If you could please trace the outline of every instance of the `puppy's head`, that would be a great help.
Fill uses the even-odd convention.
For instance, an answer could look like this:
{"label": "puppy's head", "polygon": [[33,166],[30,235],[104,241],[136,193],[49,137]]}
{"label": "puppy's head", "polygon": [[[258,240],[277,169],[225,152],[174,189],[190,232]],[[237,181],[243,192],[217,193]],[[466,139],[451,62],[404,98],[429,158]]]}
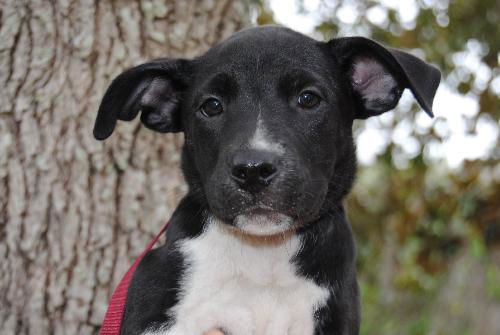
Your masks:
{"label": "puppy's head", "polygon": [[183,168],[192,193],[197,194],[210,212],[220,220],[252,234],[275,234],[288,230],[297,225],[312,222],[337,203],[349,191],[355,171],[355,152],[352,140],[352,123],[354,119],[378,115],[393,109],[397,104],[404,89],[409,88],[422,108],[432,117],[432,101],[440,79],[439,70],[404,52],[385,48],[371,40],[359,37],[335,39],[326,43],[316,41],[286,28],[274,27],[261,27],[241,31],[195,60],[161,59],[132,68],[118,76],[109,87],[100,106],[94,130],[95,138],[102,140],[111,135],[118,119],[130,121],[141,111],[141,120],[146,127],[159,132],[184,132]]}

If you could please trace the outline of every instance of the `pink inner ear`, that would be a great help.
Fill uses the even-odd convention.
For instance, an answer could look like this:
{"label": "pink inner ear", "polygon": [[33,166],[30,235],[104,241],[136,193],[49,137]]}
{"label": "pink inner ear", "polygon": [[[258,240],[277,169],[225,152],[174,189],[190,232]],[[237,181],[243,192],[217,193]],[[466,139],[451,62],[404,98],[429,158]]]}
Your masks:
{"label": "pink inner ear", "polygon": [[364,56],[360,56],[354,59],[353,65],[352,80],[354,89],[366,99],[378,99],[382,98],[391,92],[397,85],[397,83],[393,77],[383,65],[374,59]]}

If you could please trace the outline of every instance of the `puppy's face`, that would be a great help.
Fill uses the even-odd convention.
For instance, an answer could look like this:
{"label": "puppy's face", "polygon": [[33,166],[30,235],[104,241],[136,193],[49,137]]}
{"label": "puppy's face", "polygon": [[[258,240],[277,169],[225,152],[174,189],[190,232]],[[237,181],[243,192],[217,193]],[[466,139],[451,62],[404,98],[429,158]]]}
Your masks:
{"label": "puppy's face", "polygon": [[263,222],[270,221],[269,229],[273,231],[287,228],[290,223],[308,222],[316,218],[325,199],[337,156],[337,144],[343,140],[349,141],[352,118],[351,111],[345,105],[341,108],[340,79],[322,44],[299,34],[288,31],[276,30],[275,34],[270,34],[265,30],[240,32],[195,61],[193,82],[184,99],[183,121],[186,138],[186,150],[190,151],[202,182],[204,192],[210,208],[214,215],[226,222],[235,224],[244,229],[251,229],[250,222],[259,222],[254,232],[265,231]]}
{"label": "puppy's face", "polygon": [[396,105],[404,88],[410,88],[423,108],[428,112],[439,80],[439,72],[410,55],[396,51],[390,51],[371,41],[362,38],[338,39],[323,44],[285,28],[266,27],[245,30],[236,34],[195,60],[159,60],[136,67],[119,76],[108,89],[100,108],[94,134],[100,140],[110,135],[117,119],[130,120],[141,110],[141,120],[148,127],[160,132],[185,131],[183,168],[191,190],[200,196],[214,216],[251,234],[272,235],[315,220],[346,194],[353,179],[355,163],[351,132],[353,118],[364,118],[390,110]]}

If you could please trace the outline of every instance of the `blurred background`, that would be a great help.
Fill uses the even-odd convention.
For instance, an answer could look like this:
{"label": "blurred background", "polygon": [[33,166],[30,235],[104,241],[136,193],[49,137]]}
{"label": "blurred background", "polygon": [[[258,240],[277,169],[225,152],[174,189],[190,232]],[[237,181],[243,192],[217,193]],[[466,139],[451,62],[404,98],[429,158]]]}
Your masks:
{"label": "blurred background", "polygon": [[2,334],[97,334],[111,293],[124,272],[166,220],[186,190],[179,168],[179,152],[183,135],[159,135],[143,129],[138,122],[123,123],[105,144],[94,140],[91,133],[98,104],[109,82],[126,68],[157,57],[194,57],[243,27],[273,23],[285,25],[323,41],[338,36],[359,35],[372,38],[388,46],[406,49],[440,68],[444,77],[434,103],[434,120],[423,113],[406,91],[397,109],[376,118],[355,122],[359,167],[357,182],[346,203],[358,244],[358,264],[363,313],[362,334],[500,335],[500,164],[499,127],[500,105],[500,2],[496,0],[393,0],[371,1],[345,0],[257,0],[242,1],[220,0],[47,1],[43,0],[21,1],[0,1],[0,132],[0,327]]}
{"label": "blurred background", "polygon": [[348,212],[357,239],[363,311],[362,334],[500,334],[500,157],[499,134],[500,100],[500,2],[496,0],[423,0],[341,1],[325,0],[283,1],[259,1],[252,18],[257,24],[280,23],[319,39],[357,35],[370,37],[388,46],[406,49],[441,68],[443,79],[434,103],[435,119],[428,118],[407,91],[396,111],[355,124],[360,165],[357,182],[347,202]]}

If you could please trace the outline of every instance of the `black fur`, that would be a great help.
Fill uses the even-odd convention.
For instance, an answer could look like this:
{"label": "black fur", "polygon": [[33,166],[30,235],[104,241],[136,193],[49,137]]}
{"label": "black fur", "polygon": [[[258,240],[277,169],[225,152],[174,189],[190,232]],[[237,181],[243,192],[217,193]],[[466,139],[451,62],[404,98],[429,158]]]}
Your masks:
{"label": "black fur", "polygon": [[[311,278],[318,284],[333,289],[327,305],[317,311],[315,334],[359,334],[359,303],[355,264],[355,248],[351,230],[344,213],[342,201],[351,188],[356,171],[355,148],[352,138],[352,123],[357,117],[362,119],[386,112],[396,106],[403,90],[409,88],[425,111],[432,116],[432,101],[440,79],[439,70],[402,51],[387,49],[368,39],[357,37],[335,39],[326,43],[316,41],[286,28],[274,27],[249,28],[238,33],[194,60],[161,59],[130,69],[116,78],[107,91],[100,106],[94,130],[95,138],[102,140],[111,135],[118,119],[130,121],[141,111],[141,120],[147,127],[160,132],[184,131],[185,137],[182,158],[182,168],[189,186],[189,193],[180,203],[172,218],[165,245],[149,253],[140,264],[130,287],[122,334],[138,334],[148,327],[168,324],[173,321],[166,312],[178,302],[181,276],[189,266],[175,247],[174,242],[202,234],[207,215],[212,215],[231,226],[238,215],[265,208],[288,215],[301,227],[296,232],[302,237],[303,247],[294,259],[300,275]],[[258,122],[265,122],[267,134],[284,149],[271,158],[278,172],[269,185],[259,193],[242,190],[230,175],[234,156],[251,152],[252,158],[260,152],[247,147]],[[305,90],[320,98],[318,105],[306,108],[299,104],[297,98]],[[206,100],[214,98],[220,101],[223,112],[209,117],[203,111]]]}
{"label": "black fur", "polygon": [[166,313],[159,313],[159,311],[167,311],[178,302],[179,282],[183,270],[187,265],[179,251],[174,248],[174,241],[184,238],[193,238],[202,232],[204,210],[192,197],[186,196],[181,202],[172,216],[168,230],[167,240],[164,246],[153,250],[144,257],[137,269],[129,289],[124,319],[122,323],[121,334],[139,334],[148,327],[161,325],[171,321]]}

